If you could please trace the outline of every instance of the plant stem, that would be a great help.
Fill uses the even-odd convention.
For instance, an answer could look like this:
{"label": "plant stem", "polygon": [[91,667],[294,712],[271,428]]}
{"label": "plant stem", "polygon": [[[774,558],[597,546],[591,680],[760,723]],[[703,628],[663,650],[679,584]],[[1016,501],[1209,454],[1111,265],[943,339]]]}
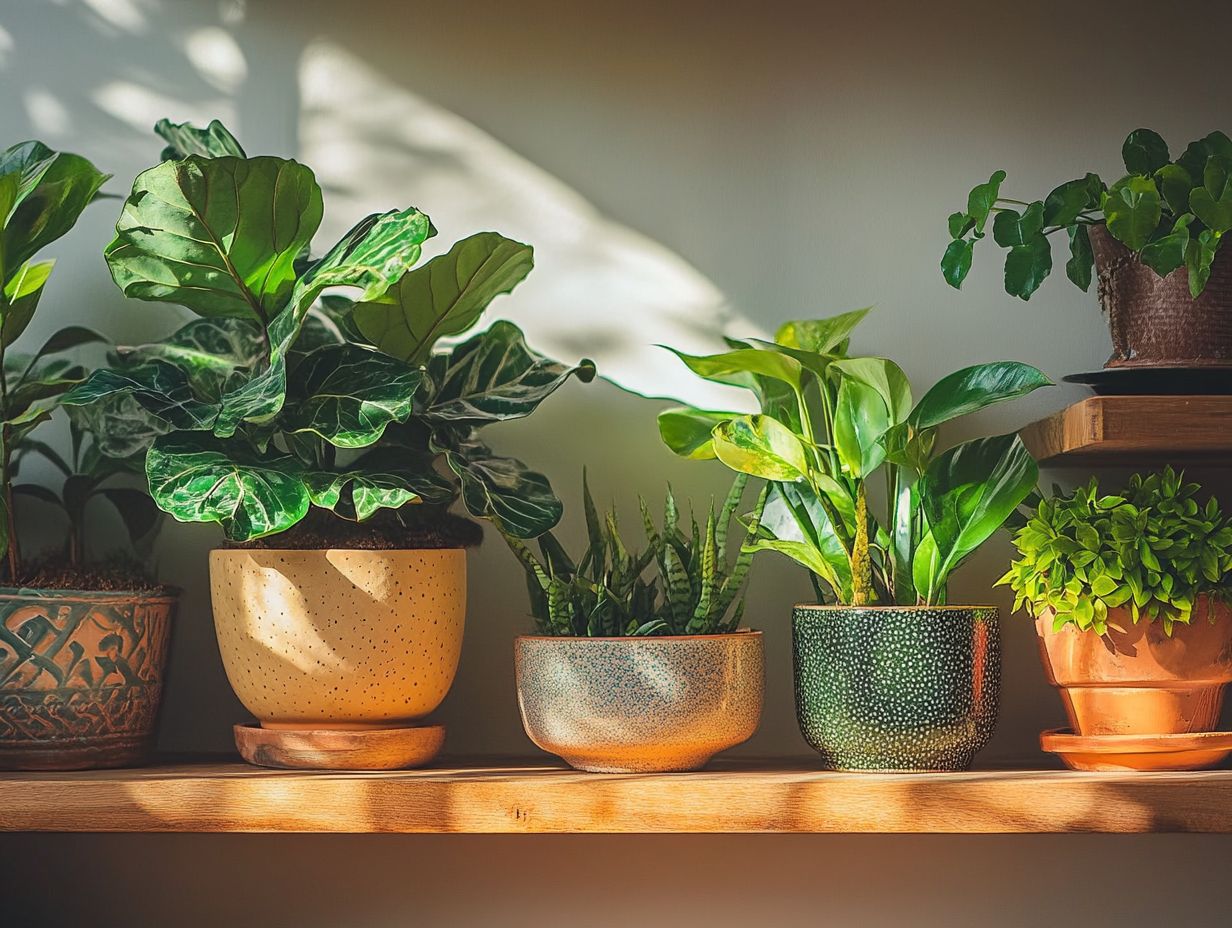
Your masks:
{"label": "plant stem", "polygon": [[872,601],[872,569],[868,535],[868,514],[865,481],[858,481],[856,492],[856,531],[851,558],[852,576],[852,606],[869,605]]}

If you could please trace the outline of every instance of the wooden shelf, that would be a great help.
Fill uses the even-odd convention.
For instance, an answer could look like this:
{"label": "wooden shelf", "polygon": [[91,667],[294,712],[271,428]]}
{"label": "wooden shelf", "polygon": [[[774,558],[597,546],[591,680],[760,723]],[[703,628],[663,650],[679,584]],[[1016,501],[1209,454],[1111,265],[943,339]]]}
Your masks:
{"label": "wooden shelf", "polygon": [[1232,395],[1228,396],[1091,396],[1026,427],[1020,433],[1026,446],[1040,463],[1057,466],[1097,464],[1180,463],[1232,464]]}
{"label": "wooden shelf", "polygon": [[817,771],[809,761],[725,761],[699,773],[656,775],[595,775],[549,766],[541,762],[491,762],[386,773],[293,772],[256,768],[237,763],[189,763],[132,770],[71,773],[0,774],[0,831],[128,832],[550,833],[841,832],[903,833],[1122,832],[1232,832],[1232,771],[1140,774],[1091,774],[1055,770],[981,771],[951,774],[848,774]]}

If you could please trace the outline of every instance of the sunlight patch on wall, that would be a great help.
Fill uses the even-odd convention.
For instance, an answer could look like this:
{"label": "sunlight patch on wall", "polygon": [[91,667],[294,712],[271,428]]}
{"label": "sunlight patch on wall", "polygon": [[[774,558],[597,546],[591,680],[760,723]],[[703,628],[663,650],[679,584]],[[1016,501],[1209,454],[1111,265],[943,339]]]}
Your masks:
{"label": "sunlight patch on wall", "polygon": [[32,87],[23,94],[23,104],[30,123],[38,133],[46,135],[64,135],[71,130],[71,117],[65,105],[45,88]]}
{"label": "sunlight patch on wall", "polygon": [[129,81],[113,81],[103,85],[92,93],[92,99],[101,109],[125,124],[146,135],[157,120],[165,116],[173,116],[178,121],[187,120],[204,126],[215,117],[233,123],[235,119],[235,108],[233,103],[225,97],[191,103],[161,94],[151,89]]}
{"label": "sunlight patch on wall", "polygon": [[14,41],[12,35],[0,24],[0,68],[6,66],[8,57],[14,49]]}
{"label": "sunlight patch on wall", "polygon": [[248,74],[247,63],[237,42],[229,33],[219,27],[206,27],[192,31],[185,40],[184,47],[186,55],[199,75],[217,89],[227,92],[235,92],[240,88]]}
{"label": "sunlight patch on wall", "polygon": [[701,352],[723,349],[719,334],[731,326],[746,336],[757,329],[733,311],[721,291],[680,256],[646,236],[603,216],[581,195],[471,123],[388,80],[352,54],[329,43],[317,42],[305,49],[300,66],[302,159],[313,167],[330,203],[318,249],[342,233],[363,214],[414,204],[429,213],[441,234],[428,244],[433,255],[472,232],[492,229],[534,245],[537,269],[515,293],[494,303],[494,315],[511,319],[523,327],[534,346],[566,361],[585,355],[594,359],[603,375],[630,389],[715,407],[749,408],[741,392],[701,382],[655,343]]}
{"label": "sunlight patch on wall", "polygon": [[137,0],[79,0],[86,7],[100,20],[107,25],[119,31],[130,33],[146,32],[147,24],[146,16]]}

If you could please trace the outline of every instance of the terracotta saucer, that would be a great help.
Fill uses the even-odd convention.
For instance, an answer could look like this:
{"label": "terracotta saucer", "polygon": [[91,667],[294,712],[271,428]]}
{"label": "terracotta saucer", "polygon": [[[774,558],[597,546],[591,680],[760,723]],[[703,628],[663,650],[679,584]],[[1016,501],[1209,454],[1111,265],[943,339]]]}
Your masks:
{"label": "terracotta saucer", "polygon": [[1111,772],[1134,771],[1179,771],[1203,769],[1218,765],[1232,753],[1232,732],[1207,732],[1159,735],[1075,735],[1068,728],[1042,732],[1040,739],[1042,749],[1060,756],[1066,765],[1074,770]]}
{"label": "terracotta saucer", "polygon": [[242,759],[257,766],[297,769],[361,770],[393,770],[424,766],[435,758],[443,746],[445,731],[444,726],[431,726],[358,730],[270,730],[251,723],[234,726],[235,743]]}

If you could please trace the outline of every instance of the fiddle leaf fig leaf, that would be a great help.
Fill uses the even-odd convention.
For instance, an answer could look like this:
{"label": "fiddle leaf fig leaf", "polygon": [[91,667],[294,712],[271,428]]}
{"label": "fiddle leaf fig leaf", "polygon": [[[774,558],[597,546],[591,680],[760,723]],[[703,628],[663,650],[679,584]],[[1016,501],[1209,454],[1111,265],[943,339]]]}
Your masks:
{"label": "fiddle leaf fig leaf", "polygon": [[447,464],[460,481],[463,502],[472,516],[490,519],[502,533],[521,539],[536,537],[554,528],[564,511],[545,476],[529,469],[521,462],[512,458],[496,456],[483,443],[464,440],[444,450]]}
{"label": "fiddle leaf fig leaf", "polygon": [[1068,278],[1085,292],[1090,288],[1094,263],[1093,251],[1090,242],[1087,224],[1076,224],[1069,227],[1068,231],[1070,250],[1070,257],[1066,263],[1066,273]]}
{"label": "fiddle leaf fig leaf", "polygon": [[239,372],[246,372],[260,364],[264,356],[261,326],[253,320],[234,317],[222,317],[213,319],[196,319],[187,323],[162,342],[116,349],[123,362],[135,364],[148,359],[163,360],[181,369],[196,392],[206,399],[218,401]]}
{"label": "fiddle leaf fig leaf", "polygon": [[177,161],[166,161],[138,175],[117,226],[117,236],[104,252],[114,279],[127,297],[182,304],[202,316],[239,316],[267,324],[287,305],[296,283],[294,260],[310,241],[322,217],[322,194],[310,169],[293,161],[270,157],[248,159],[191,157]]}
{"label": "fiddle leaf fig leaf", "polygon": [[972,266],[974,242],[966,239],[955,239],[949,243],[942,257],[941,266],[945,280],[948,284],[956,289],[960,289]]}
{"label": "fiddle leaf fig leaf", "polygon": [[424,371],[382,354],[350,344],[319,348],[298,361],[291,371],[294,393],[280,425],[289,432],[313,432],[339,448],[362,448],[378,442],[389,422],[404,422],[412,414],[415,395],[424,379]]}
{"label": "fiddle leaf fig leaf", "polygon": [[657,415],[660,435],[666,446],[680,457],[698,460],[712,459],[716,457],[712,433],[716,427],[743,414],[735,412],[708,411],[682,406],[664,410]]}
{"label": "fiddle leaf fig leaf", "polygon": [[786,426],[768,415],[742,415],[715,426],[712,434],[714,451],[719,460],[736,471],[769,480],[793,481],[802,478],[807,471],[806,450],[799,438]]}
{"label": "fiddle leaf fig leaf", "polygon": [[126,459],[143,454],[157,437],[170,431],[173,425],[149,411],[137,401],[131,393],[118,392],[101,398],[86,405],[68,405],[65,410],[76,426],[93,437],[94,447],[107,458]]}
{"label": "fiddle leaf fig leaf", "polygon": [[293,456],[274,453],[264,455],[221,441],[205,433],[184,433],[161,436],[150,447],[146,460],[146,472],[151,495],[158,506],[180,522],[219,522],[229,540],[248,541],[289,529],[306,514],[311,503],[301,463]]}
{"label": "fiddle leaf fig leaf", "polygon": [[590,382],[596,373],[594,363],[585,359],[576,366],[569,366],[542,356],[528,347],[519,328],[508,321],[499,321],[446,354],[434,356],[430,366],[436,385],[435,395],[423,415],[430,420],[482,423],[521,418],[530,414],[573,375],[583,382]]}
{"label": "fiddle leaf fig leaf", "polygon": [[238,141],[218,119],[211,121],[205,129],[200,129],[187,122],[176,124],[165,118],[159,120],[154,127],[154,132],[166,141],[167,145],[161,153],[160,161],[178,160],[194,155],[208,158],[219,157],[246,158],[245,152]]}
{"label": "fiddle leaf fig leaf", "polygon": [[1160,195],[1154,181],[1147,177],[1132,175],[1121,179],[1111,187],[1104,198],[1103,207],[1107,227],[1110,233],[1133,251],[1139,251],[1150,239],[1159,224],[1162,209]]}
{"label": "fiddle leaf fig leaf", "polygon": [[413,503],[448,504],[455,496],[453,484],[433,469],[433,455],[418,455],[386,448],[371,452],[357,460],[354,465],[339,472],[310,471],[304,478],[313,505],[333,510],[344,517],[364,522],[382,508],[395,509]]}
{"label": "fiddle leaf fig leaf", "polygon": [[1050,243],[1043,234],[1037,234],[1026,243],[1012,246],[1007,255],[1005,264],[1004,279],[1006,292],[1025,301],[1036,291],[1052,270],[1052,255]]}
{"label": "fiddle leaf fig leaf", "polygon": [[1131,174],[1149,176],[1170,162],[1169,148],[1163,138],[1157,133],[1149,129],[1141,128],[1130,133],[1123,144],[1122,155],[1126,170]]}
{"label": "fiddle leaf fig leaf", "polygon": [[175,429],[193,431],[210,429],[218,414],[218,405],[198,398],[184,369],[165,360],[152,358],[132,366],[99,369],[65,395],[60,402],[67,406],[85,406],[117,396],[129,396],[148,412]]}
{"label": "fiddle leaf fig leaf", "polygon": [[492,300],[498,295],[510,292],[530,271],[533,265],[532,247],[505,238],[493,231],[473,235],[455,244],[448,252],[407,273],[380,298],[358,302],[354,309],[354,319],[362,334],[385,353],[413,364],[425,362],[439,338],[465,332],[474,325]]}

